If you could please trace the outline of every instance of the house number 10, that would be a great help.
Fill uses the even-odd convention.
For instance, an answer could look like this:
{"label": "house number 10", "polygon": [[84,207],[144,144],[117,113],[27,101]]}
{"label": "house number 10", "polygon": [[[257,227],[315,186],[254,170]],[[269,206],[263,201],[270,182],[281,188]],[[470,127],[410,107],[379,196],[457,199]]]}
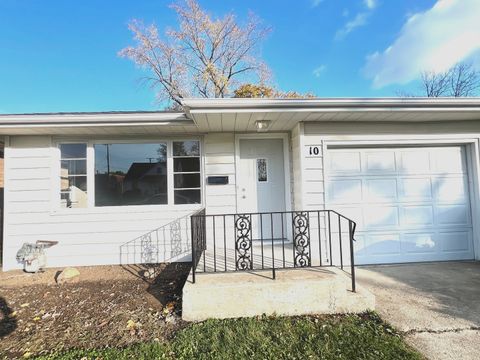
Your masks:
{"label": "house number 10", "polygon": [[320,148],[317,146],[310,146],[309,149],[309,155],[312,156],[319,156],[320,154]]}

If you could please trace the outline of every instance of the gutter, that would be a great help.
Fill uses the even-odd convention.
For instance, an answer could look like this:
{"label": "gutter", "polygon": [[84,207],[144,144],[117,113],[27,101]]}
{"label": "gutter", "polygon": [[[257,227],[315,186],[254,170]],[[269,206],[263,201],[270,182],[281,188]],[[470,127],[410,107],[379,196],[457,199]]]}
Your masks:
{"label": "gutter", "polygon": [[183,99],[182,104],[187,114],[219,112],[276,112],[280,111],[287,112],[291,111],[300,112],[304,111],[313,112],[378,111],[430,111],[444,111],[461,112],[466,111],[473,112],[480,111],[480,98],[337,98],[293,99],[255,99],[249,98],[195,99]]}
{"label": "gutter", "polygon": [[12,114],[0,115],[0,127],[5,128],[24,126],[35,127],[52,127],[56,126],[65,127],[94,126],[149,126],[153,125],[176,126],[193,125],[192,120],[187,117],[183,112],[174,113],[166,112],[124,112],[120,113],[66,113],[44,114]]}

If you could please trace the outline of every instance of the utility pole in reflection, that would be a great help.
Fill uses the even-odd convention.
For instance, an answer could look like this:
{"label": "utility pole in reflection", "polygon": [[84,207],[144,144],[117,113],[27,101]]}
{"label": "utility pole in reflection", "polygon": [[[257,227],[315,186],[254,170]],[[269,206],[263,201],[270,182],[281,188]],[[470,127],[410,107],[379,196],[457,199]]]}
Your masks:
{"label": "utility pole in reflection", "polygon": [[109,149],[109,145],[111,144],[105,144],[106,148],[107,167],[107,172],[109,178],[110,175],[110,166]]}

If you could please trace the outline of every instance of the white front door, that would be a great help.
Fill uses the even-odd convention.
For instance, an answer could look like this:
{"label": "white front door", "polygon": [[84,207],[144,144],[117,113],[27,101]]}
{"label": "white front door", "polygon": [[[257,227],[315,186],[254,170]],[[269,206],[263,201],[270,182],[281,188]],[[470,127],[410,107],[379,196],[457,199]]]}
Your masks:
{"label": "white front door", "polygon": [[[285,195],[285,178],[283,139],[240,139],[239,143],[240,147],[239,162],[237,169],[237,213],[250,213],[281,212],[286,210]],[[265,238],[271,238],[271,221],[270,216],[263,216],[261,224],[263,231],[257,235]],[[274,238],[281,238],[282,226],[278,226],[279,217],[273,217]],[[255,222],[251,226],[256,227],[261,225]],[[259,217],[254,217],[253,221],[260,221]]]}
{"label": "white front door", "polygon": [[360,264],[474,259],[468,178],[468,170],[464,146],[447,146],[442,147],[359,148],[329,149],[328,154],[328,164],[329,178],[328,188],[329,206],[356,221],[358,225],[356,236],[356,261]]}

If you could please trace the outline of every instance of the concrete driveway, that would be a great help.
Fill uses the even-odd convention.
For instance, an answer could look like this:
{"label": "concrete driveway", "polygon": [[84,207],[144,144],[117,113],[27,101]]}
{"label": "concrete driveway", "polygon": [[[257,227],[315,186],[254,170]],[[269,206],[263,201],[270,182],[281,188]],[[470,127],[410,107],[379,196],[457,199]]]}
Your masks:
{"label": "concrete driveway", "polygon": [[376,295],[376,308],[383,318],[400,330],[405,333],[407,341],[430,359],[480,359],[480,262],[441,262],[435,263],[391,265],[359,267],[357,271],[358,284],[365,287]]}

